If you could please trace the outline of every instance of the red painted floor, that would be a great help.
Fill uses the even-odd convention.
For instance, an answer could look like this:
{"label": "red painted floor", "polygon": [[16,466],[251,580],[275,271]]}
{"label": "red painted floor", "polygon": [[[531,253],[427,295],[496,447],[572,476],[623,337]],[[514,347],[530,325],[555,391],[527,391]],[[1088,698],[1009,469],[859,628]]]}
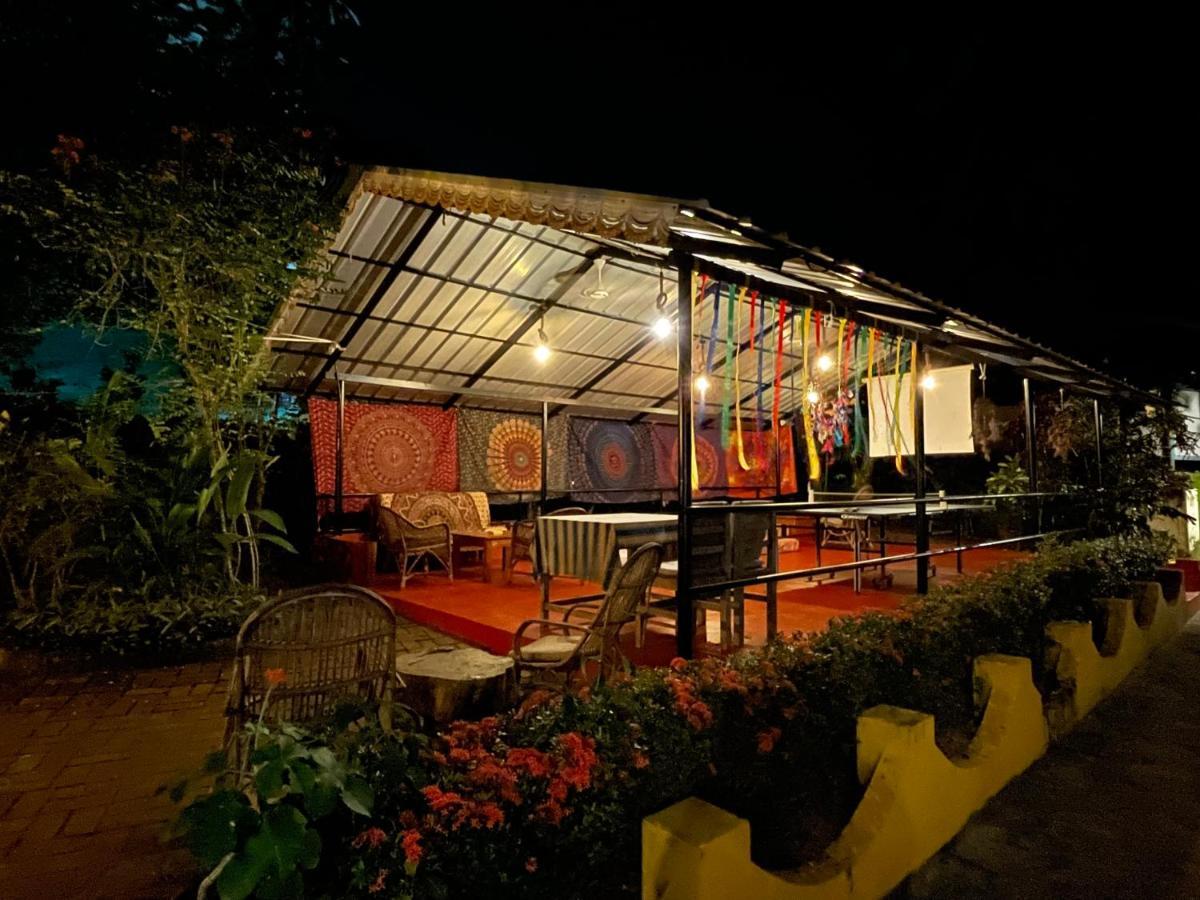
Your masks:
{"label": "red painted floor", "polygon": [[[411,576],[405,590],[400,589],[398,575],[380,575],[373,586],[400,614],[500,655],[512,650],[513,635],[523,620],[539,618],[539,590],[529,576],[518,571],[511,584],[497,588],[482,582],[479,572],[461,571],[452,584],[443,573]],[[915,563],[890,567],[895,582],[888,591],[870,587],[871,571],[864,575],[863,591],[855,595],[848,575],[834,581],[794,579],[781,584],[778,597],[778,626],[780,633],[822,630],[832,618],[872,610],[891,611],[915,594]],[[623,649],[637,665],[665,665],[675,654],[674,620],[650,620],[645,648],[635,648],[632,627],[623,638]],[[980,573],[1026,556],[1021,552],[993,549],[964,553],[964,573]],[[766,603],[750,599],[746,602],[746,638],[748,646],[763,644],[766,633]],[[597,586],[559,577],[552,586],[552,599],[576,597],[598,592]],[[699,654],[719,653],[719,625],[715,613],[709,613],[704,639],[696,642]],[[815,566],[815,550],[810,544],[795,552],[781,554],[781,567],[793,569]],[[936,558],[937,570],[933,585],[958,579],[953,555]],[[852,560],[849,550],[825,549],[821,560],[828,565]],[[561,610],[554,610],[551,616],[561,618]]]}

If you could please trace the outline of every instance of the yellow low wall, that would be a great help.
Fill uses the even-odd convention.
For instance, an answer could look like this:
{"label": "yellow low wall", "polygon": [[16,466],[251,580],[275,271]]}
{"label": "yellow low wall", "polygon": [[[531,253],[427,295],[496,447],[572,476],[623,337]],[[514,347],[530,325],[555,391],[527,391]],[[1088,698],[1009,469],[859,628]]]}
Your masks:
{"label": "yellow low wall", "polygon": [[1104,600],[1108,614],[1103,646],[1097,651],[1088,623],[1054,623],[1046,629],[1053,646],[1050,656],[1060,685],[1057,702],[1044,712],[1042,697],[1033,684],[1030,660],[993,654],[976,660],[974,673],[982,686],[983,720],[964,760],[949,760],[935,745],[933,716],[883,705],[864,712],[858,720],[858,773],[867,788],[858,808],[822,863],[784,875],[768,872],[750,861],[750,823],[697,798],[690,798],[643,820],[643,900],[720,900],[742,897],[770,900],[873,900],[884,896],[946,844],[986,801],[1045,752],[1051,728],[1062,732],[1084,715],[1156,647],[1178,632],[1195,608],[1182,600],[1165,603],[1158,583],[1138,585],[1135,599]]}

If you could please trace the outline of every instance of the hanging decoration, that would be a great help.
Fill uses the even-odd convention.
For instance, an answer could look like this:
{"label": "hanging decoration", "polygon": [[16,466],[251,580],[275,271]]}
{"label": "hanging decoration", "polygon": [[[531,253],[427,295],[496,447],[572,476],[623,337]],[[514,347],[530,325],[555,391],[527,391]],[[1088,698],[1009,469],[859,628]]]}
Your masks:
{"label": "hanging decoration", "polygon": [[[705,382],[711,386],[711,380],[720,313],[721,284],[717,283],[713,295],[713,309],[706,352],[703,375]],[[702,420],[705,418],[706,398],[705,393],[701,391],[698,418]],[[699,302],[704,301],[702,293]]]}
{"label": "hanging decoration", "polygon": [[[772,415],[772,433],[779,433],[783,363],[783,356],[784,334],[788,307],[786,301],[777,298],[778,312],[778,322],[776,338],[774,387]],[[794,339],[791,344],[794,351]]]}
{"label": "hanging decoration", "polygon": [[733,368],[734,388],[734,401],[735,441],[738,465],[745,471],[750,469],[750,465],[746,458],[743,434],[743,426],[740,402],[741,390],[740,367],[740,321],[741,309],[746,292],[746,288],[742,287],[738,292],[735,303],[735,317],[733,333],[734,345],[734,364]]}
{"label": "hanging decoration", "polygon": [[751,317],[751,331],[754,332],[754,301],[756,297],[759,308],[757,338],[757,374],[756,405],[757,427],[760,431],[766,428],[766,423],[763,406],[763,393],[765,388],[763,374],[765,349],[764,342],[764,329],[766,313],[765,295],[759,295],[757,291],[752,294]]}
{"label": "hanging decoration", "polygon": [[891,410],[892,433],[893,437],[892,441],[895,457],[895,466],[899,475],[905,475],[902,446],[903,442],[902,429],[900,415],[900,401],[902,384],[901,375],[903,340],[898,338],[895,341],[894,394]]}
{"label": "hanging decoration", "polygon": [[867,331],[856,329],[854,335],[853,386],[854,420],[854,439],[852,456],[865,458],[866,447],[865,430],[865,415],[861,402],[861,382],[863,370],[861,359],[863,346],[869,339]]}
{"label": "hanging decoration", "polygon": [[724,352],[723,383],[720,422],[720,429],[722,449],[728,449],[730,440],[730,418],[732,403],[732,380],[734,364],[734,330],[735,307],[737,300],[736,288],[731,283],[727,300]]}
{"label": "hanging decoration", "polygon": [[[810,481],[815,483],[820,480],[821,466],[815,438],[813,417],[814,405],[808,402],[808,397],[803,397],[800,402],[802,410],[807,453],[808,476]],[[809,364],[809,340],[812,322],[812,309],[805,309],[803,318],[802,341],[802,382],[806,391],[812,383]]]}

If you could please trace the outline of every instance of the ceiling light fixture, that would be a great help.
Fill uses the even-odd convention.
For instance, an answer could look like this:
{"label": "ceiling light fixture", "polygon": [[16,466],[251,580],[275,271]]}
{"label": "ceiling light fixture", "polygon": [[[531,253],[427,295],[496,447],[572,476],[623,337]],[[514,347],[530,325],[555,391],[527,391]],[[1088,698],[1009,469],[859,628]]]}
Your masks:
{"label": "ceiling light fixture", "polygon": [[936,387],[937,381],[932,373],[927,373],[922,378],[920,383],[923,390],[931,390]]}
{"label": "ceiling light fixture", "polygon": [[605,262],[604,258],[601,257],[596,260],[597,272],[597,282],[595,287],[591,289],[583,289],[582,294],[592,299],[600,300],[607,299],[610,295],[609,291],[603,287],[603,273]]}
{"label": "ceiling light fixture", "polygon": [[702,395],[706,393],[710,385],[709,380],[705,374],[699,374],[694,381],[695,390]]}
{"label": "ceiling light fixture", "polygon": [[655,301],[658,316],[652,327],[653,334],[660,339],[666,339],[673,331],[673,325],[667,313],[669,299],[665,289],[665,278],[662,268],[659,272],[659,291]]}
{"label": "ceiling light fixture", "polygon": [[534,348],[534,358],[539,364],[543,364],[547,362],[552,354],[544,328],[544,320],[538,327],[537,338],[537,342]]}
{"label": "ceiling light fixture", "polygon": [[807,393],[806,397],[809,404],[814,405],[818,404],[822,397],[815,387],[811,387]]}
{"label": "ceiling light fixture", "polygon": [[822,353],[817,360],[816,364],[819,371],[826,372],[832,368],[834,364],[832,359],[828,353]]}

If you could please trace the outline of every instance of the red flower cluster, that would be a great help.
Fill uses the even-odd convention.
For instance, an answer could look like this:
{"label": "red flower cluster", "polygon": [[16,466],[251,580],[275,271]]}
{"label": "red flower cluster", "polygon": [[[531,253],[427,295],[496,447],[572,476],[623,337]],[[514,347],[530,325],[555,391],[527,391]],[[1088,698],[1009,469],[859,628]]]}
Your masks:
{"label": "red flower cluster", "polygon": [[780,728],[773,726],[758,733],[757,738],[757,742],[758,752],[764,754],[769,753],[774,749],[775,745],[782,735],[782,732]]}
{"label": "red flower cluster", "polygon": [[352,842],[352,847],[359,849],[365,846],[371,849],[376,849],[386,841],[388,835],[383,830],[377,827],[371,827],[360,833]]}
{"label": "red flower cluster", "polygon": [[482,800],[467,798],[456,792],[443,790],[434,784],[421,789],[430,808],[439,820],[439,826],[455,831],[464,826],[476,829],[485,828],[490,829],[495,828],[504,823],[504,813],[497,803],[490,800]]}
{"label": "red flower cluster", "polygon": [[387,868],[381,868],[377,874],[376,878],[368,888],[368,892],[373,894],[382,892],[386,887],[386,881],[389,871]]}
{"label": "red flower cluster", "polygon": [[85,146],[84,140],[76,137],[64,134],[58,134],[56,146],[50,152],[58,164],[65,172],[69,173],[71,169],[81,161],[81,152]]}
{"label": "red flower cluster", "polygon": [[[670,675],[665,679],[668,686],[673,693],[675,709],[688,723],[691,727],[697,731],[703,730],[712,724],[713,715],[708,705],[696,697],[695,693],[697,685],[692,679],[686,676]],[[676,668],[673,661],[672,668]]]}
{"label": "red flower cluster", "polygon": [[401,845],[405,855],[406,862],[414,865],[419,862],[423,854],[423,849],[421,843],[421,833],[416,829],[409,829],[404,832],[401,842]]}

